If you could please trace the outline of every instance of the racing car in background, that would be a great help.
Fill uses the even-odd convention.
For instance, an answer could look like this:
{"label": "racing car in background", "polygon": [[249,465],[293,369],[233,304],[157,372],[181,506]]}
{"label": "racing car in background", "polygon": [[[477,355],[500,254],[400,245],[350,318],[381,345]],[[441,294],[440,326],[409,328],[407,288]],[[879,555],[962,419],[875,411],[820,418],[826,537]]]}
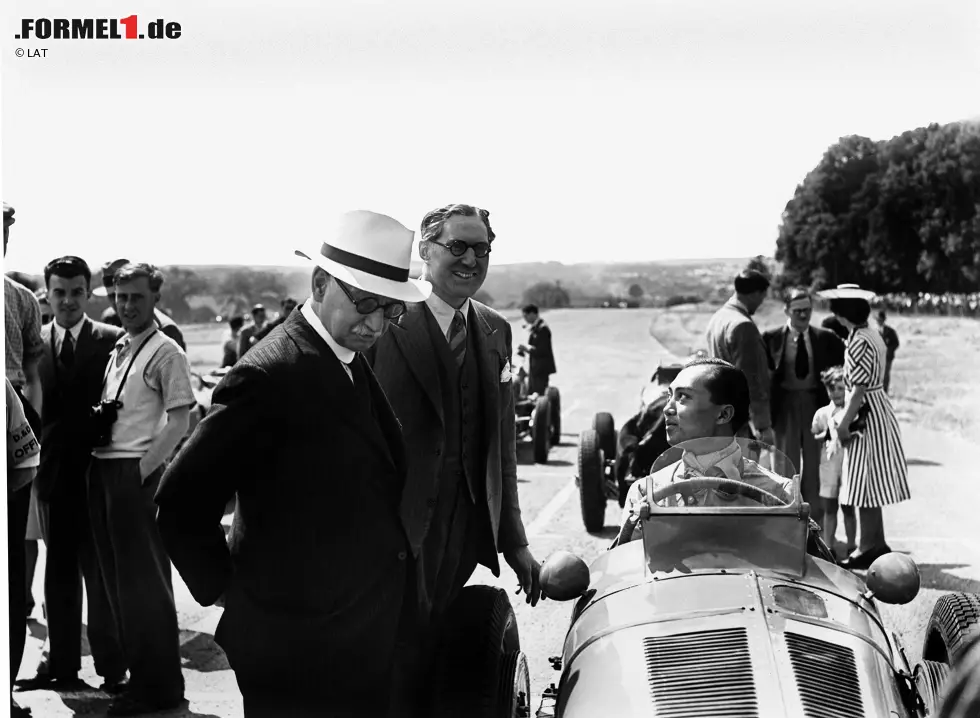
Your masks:
{"label": "racing car in background", "polygon": [[556,386],[548,386],[544,394],[530,393],[528,373],[526,366],[522,365],[513,380],[513,385],[516,421],[516,439],[518,443],[529,439],[532,446],[534,463],[547,463],[550,447],[560,444],[561,426],[561,411],[560,392]]}
{"label": "racing car in background", "polygon": [[647,385],[640,392],[640,410],[625,423],[617,434],[613,416],[607,412],[600,412],[594,416],[591,428],[582,432],[579,439],[577,484],[579,489],[583,521],[587,532],[597,532],[603,528],[607,500],[615,500],[623,507],[627,491],[636,478],[647,474],[655,459],[668,448],[663,413],[668,397],[668,387],[684,366],[680,362],[658,366]]}
{"label": "racing car in background", "polygon": [[[898,634],[887,629],[878,603],[905,605],[917,596],[921,581],[914,560],[898,552],[877,558],[864,577],[839,567],[809,518],[809,505],[801,500],[797,473],[789,503],[748,482],[708,477],[672,481],[647,476],[647,499],[636,507],[641,536],[614,545],[590,565],[565,551],[551,556],[541,568],[541,590],[551,600],[576,600],[561,656],[550,659],[561,678],[542,694],[537,718],[582,718],[594,716],[678,716],[708,718],[719,716],[836,718],[915,717],[937,715],[946,675],[961,659],[972,635],[980,628],[980,595],[960,593],[940,595],[926,631],[922,662],[913,668]],[[707,490],[747,497],[742,504],[702,501]],[[678,460],[682,449],[676,446],[654,462],[654,472]],[[658,505],[673,494],[683,497],[672,508]],[[784,455],[778,455],[782,466],[793,466]]]}

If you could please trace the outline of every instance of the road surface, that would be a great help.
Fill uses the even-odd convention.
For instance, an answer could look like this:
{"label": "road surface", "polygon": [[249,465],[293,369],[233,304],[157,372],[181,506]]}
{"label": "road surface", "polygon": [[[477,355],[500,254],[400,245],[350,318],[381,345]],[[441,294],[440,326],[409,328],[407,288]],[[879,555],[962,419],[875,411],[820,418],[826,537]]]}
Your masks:
{"label": "road surface", "polygon": [[[519,451],[519,492],[532,550],[541,561],[558,549],[571,551],[591,562],[613,539],[620,508],[613,502],[608,503],[605,530],[593,535],[583,529],[575,481],[578,433],[589,427],[595,411],[610,411],[619,425],[637,409],[640,390],[660,361],[672,359],[649,335],[650,311],[604,310],[548,313],[555,340],[559,373],[552,378],[562,395],[563,440],[553,451],[547,465],[532,465],[529,445]],[[893,550],[909,552],[919,564],[923,588],[913,603],[902,607],[884,606],[887,621],[907,642],[913,662],[919,658],[923,629],[937,595],[949,590],[980,592],[980,533],[976,528],[975,458],[979,445],[903,425],[913,500],[884,510],[888,540]],[[179,616],[188,708],[158,715],[232,718],[243,714],[235,677],[212,637],[222,609],[197,606],[175,571],[175,591]],[[533,609],[513,594],[518,581],[506,565],[499,580],[481,567],[471,581],[506,588],[515,603],[523,649],[529,658],[535,709],[543,689],[558,678],[547,657],[560,654],[572,603],[543,602]],[[89,655],[84,656],[81,676],[93,689],[68,695],[44,691],[15,694],[18,703],[31,708],[33,716],[104,715],[110,699],[93,688],[100,684]],[[34,589],[38,602],[20,677],[30,677],[39,658],[45,631],[40,606],[44,550],[42,545]],[[515,322],[515,340],[524,336]]]}

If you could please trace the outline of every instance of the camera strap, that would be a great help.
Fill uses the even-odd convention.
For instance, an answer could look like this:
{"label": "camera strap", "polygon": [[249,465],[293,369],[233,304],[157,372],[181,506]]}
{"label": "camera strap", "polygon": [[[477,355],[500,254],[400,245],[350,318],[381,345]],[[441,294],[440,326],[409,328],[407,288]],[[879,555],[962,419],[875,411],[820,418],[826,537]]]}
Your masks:
{"label": "camera strap", "polygon": [[[146,345],[156,334],[158,330],[155,328],[139,346],[133,355],[119,385],[114,401],[118,401],[129,375],[131,369],[135,361],[139,354]],[[109,360],[103,382],[102,389],[104,390],[107,384],[109,375],[115,362],[116,351],[114,351]]]}

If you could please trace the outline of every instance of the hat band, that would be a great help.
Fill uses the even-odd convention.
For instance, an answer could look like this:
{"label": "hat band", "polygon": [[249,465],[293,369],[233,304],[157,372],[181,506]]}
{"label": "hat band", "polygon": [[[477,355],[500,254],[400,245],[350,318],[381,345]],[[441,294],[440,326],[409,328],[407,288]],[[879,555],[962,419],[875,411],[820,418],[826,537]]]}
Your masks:
{"label": "hat band", "polygon": [[407,282],[409,277],[409,268],[404,269],[368,258],[348,252],[323,242],[321,249],[321,255],[325,258],[356,270],[363,271],[376,276],[398,282]]}

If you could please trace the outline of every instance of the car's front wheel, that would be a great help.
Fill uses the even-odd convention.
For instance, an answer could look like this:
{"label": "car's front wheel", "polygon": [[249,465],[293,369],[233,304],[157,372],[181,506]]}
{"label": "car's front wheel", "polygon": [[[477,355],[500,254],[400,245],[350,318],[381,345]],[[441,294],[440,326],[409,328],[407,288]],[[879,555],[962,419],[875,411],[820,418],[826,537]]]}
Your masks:
{"label": "car's front wheel", "polygon": [[506,591],[490,586],[474,585],[465,587],[450,609],[440,630],[442,636],[437,653],[430,715],[434,718],[454,718],[458,716],[472,716],[476,718],[514,718],[530,716],[530,687],[526,657],[521,651],[517,621]]}

